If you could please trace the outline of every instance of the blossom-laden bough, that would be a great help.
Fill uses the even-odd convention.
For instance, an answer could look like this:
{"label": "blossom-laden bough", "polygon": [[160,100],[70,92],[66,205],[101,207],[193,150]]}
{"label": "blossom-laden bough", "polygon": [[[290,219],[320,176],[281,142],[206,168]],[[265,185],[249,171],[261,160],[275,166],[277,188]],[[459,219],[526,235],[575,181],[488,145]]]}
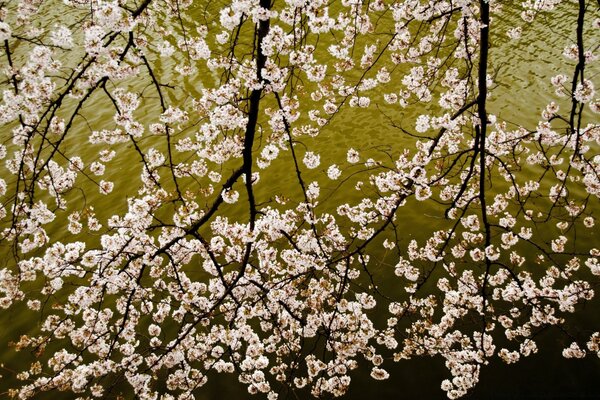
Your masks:
{"label": "blossom-laden bough", "polygon": [[[599,4],[591,0],[502,2],[498,0],[239,0],[210,2],[198,0],[64,0],[12,0],[0,4],[0,40],[2,44],[2,145],[0,235],[4,263],[0,272],[0,307],[27,314],[32,329],[11,333],[12,346],[25,354],[17,364],[5,361],[1,392],[24,399],[49,391],[68,391],[84,397],[193,398],[214,372],[234,374],[252,393],[275,399],[306,392],[316,397],[343,396],[356,369],[369,363],[374,380],[388,379],[387,364],[421,356],[444,357],[450,376],[440,384],[450,399],[463,396],[477,383],[480,369],[496,356],[510,364],[537,351],[537,333],[556,325],[572,344],[562,351],[565,358],[599,354],[600,336],[590,326],[573,333],[560,326],[579,303],[592,299],[600,271],[600,250],[593,238],[600,188],[600,126],[596,122],[600,106],[593,83],[600,24]],[[571,31],[560,73],[546,82],[556,92],[533,126],[500,118],[490,100],[499,83],[508,82],[494,56],[493,40],[516,41],[552,12],[570,19]],[[389,147],[375,150],[347,124],[363,109],[379,110],[388,121]],[[410,223],[423,206],[439,214],[436,228]],[[331,132],[360,138],[353,144],[331,146]],[[357,121],[366,131],[372,121]]]}

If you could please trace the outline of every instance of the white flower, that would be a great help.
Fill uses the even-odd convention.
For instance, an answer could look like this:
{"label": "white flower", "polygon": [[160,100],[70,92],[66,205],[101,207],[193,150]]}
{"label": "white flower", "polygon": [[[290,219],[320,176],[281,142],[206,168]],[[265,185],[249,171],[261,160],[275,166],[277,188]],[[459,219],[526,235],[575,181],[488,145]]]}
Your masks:
{"label": "white flower", "polygon": [[593,98],[595,94],[594,86],[591,81],[586,79],[583,84],[579,82],[573,95],[578,102],[585,103],[589,102]]}
{"label": "white flower", "polygon": [[99,152],[99,157],[102,162],[109,162],[115,157],[116,153],[114,150],[110,150],[106,149]]}
{"label": "white flower", "polygon": [[164,40],[158,44],[157,47],[160,53],[161,57],[169,57],[174,54],[176,49],[175,48],[171,43],[165,40]]}
{"label": "white flower", "polygon": [[564,349],[562,353],[563,357],[568,358],[584,358],[586,354],[586,351],[580,348],[576,342],[573,342],[569,347]]}
{"label": "white flower", "polygon": [[425,115],[421,115],[417,118],[415,128],[418,132],[423,133],[427,131],[430,127],[429,116]]}
{"label": "white flower", "polygon": [[365,108],[369,106],[370,104],[370,98],[368,97],[362,96],[358,98],[358,106],[362,108]]}
{"label": "white flower", "polygon": [[472,249],[469,253],[472,259],[476,262],[484,260],[485,254],[480,248],[474,248],[476,249]]}
{"label": "white flower", "polygon": [[388,83],[391,79],[390,73],[389,73],[385,67],[383,67],[377,74],[377,81],[379,81],[381,83]]}
{"label": "white flower", "polygon": [[161,327],[155,324],[150,324],[148,328],[148,333],[152,336],[156,336],[160,335],[161,331]]}
{"label": "white flower", "polygon": [[383,247],[389,250],[393,249],[395,246],[396,244],[394,243],[396,242],[390,241],[386,238],[383,243]]}
{"label": "white flower", "polygon": [[398,101],[398,97],[396,93],[387,93],[389,94],[384,94],[384,100],[389,104],[393,104],[397,102]]}
{"label": "white flower", "polygon": [[70,233],[75,234],[79,234],[83,226],[80,221],[80,214],[79,212],[75,212],[71,214],[70,214],[68,218],[69,224],[67,229],[68,229]]}
{"label": "white flower", "polygon": [[261,154],[262,158],[268,161],[272,161],[272,160],[276,159],[279,153],[279,149],[276,145],[272,144],[268,144],[270,145],[265,146],[261,152]]}
{"label": "white flower", "polygon": [[211,171],[207,174],[209,178],[212,182],[217,183],[221,180],[221,174],[215,171]]}
{"label": "white flower", "polygon": [[515,40],[517,40],[521,38],[522,32],[522,28],[520,27],[514,27],[516,28],[512,28],[507,31],[507,35],[510,39]]}
{"label": "white flower", "polygon": [[491,245],[485,248],[485,254],[487,259],[491,261],[495,261],[499,259],[501,254],[498,248],[492,245]]}
{"label": "white flower", "polygon": [[551,82],[555,87],[561,86],[566,82],[568,81],[568,77],[562,73],[551,78]]}
{"label": "white flower", "polygon": [[568,59],[573,60],[577,60],[578,58],[578,48],[576,44],[573,44],[566,46],[563,51],[563,56]]}
{"label": "white flower", "polygon": [[101,194],[108,194],[113,191],[114,186],[113,182],[101,180],[99,184],[99,190]]}
{"label": "white flower", "polygon": [[307,152],[306,152],[303,159],[303,163],[308,167],[306,168],[312,169],[317,168],[320,163],[320,156],[310,151],[309,151]]}
{"label": "white flower", "polygon": [[371,377],[377,380],[384,380],[389,378],[389,373],[383,369],[375,367],[376,368],[373,368],[370,375],[371,375]]}
{"label": "white flower", "polygon": [[416,188],[415,193],[415,198],[419,201],[423,201],[428,199],[432,194],[432,192],[429,186],[420,186]]}
{"label": "white flower", "polygon": [[86,51],[91,55],[95,56],[99,54],[102,48],[102,38],[105,33],[104,29],[102,27],[95,25],[87,27],[84,31],[84,42]]}
{"label": "white flower", "polygon": [[183,123],[187,121],[188,117],[187,112],[175,107],[170,106],[159,118],[161,122],[169,124],[176,123]]}
{"label": "white flower", "polygon": [[347,161],[350,163],[354,164],[358,162],[359,162],[359,154],[355,149],[351,148],[350,148],[347,153]]}
{"label": "white flower", "polygon": [[332,180],[336,180],[341,176],[341,172],[337,165],[335,164],[333,164],[328,168],[327,173],[328,177]]}
{"label": "white flower", "polygon": [[35,311],[39,310],[41,306],[41,304],[40,300],[28,300],[27,303],[28,308]]}
{"label": "white flower", "polygon": [[307,196],[309,200],[314,200],[318,197],[320,193],[320,189],[318,183],[316,182],[311,182],[308,186],[306,193]]}
{"label": "white flower", "polygon": [[553,251],[559,253],[563,252],[564,251],[564,247],[567,241],[566,237],[561,235],[556,239],[551,242],[551,246]]}
{"label": "white flower", "polygon": [[225,44],[229,39],[230,34],[226,31],[223,31],[219,34],[218,34],[215,36],[217,43],[221,44]]}
{"label": "white flower", "polygon": [[223,201],[230,204],[236,203],[239,197],[239,192],[230,189],[223,192],[222,195]]}
{"label": "white flower", "polygon": [[101,163],[97,162],[94,162],[90,164],[90,170],[94,175],[99,176],[103,175],[105,171],[105,165]]}

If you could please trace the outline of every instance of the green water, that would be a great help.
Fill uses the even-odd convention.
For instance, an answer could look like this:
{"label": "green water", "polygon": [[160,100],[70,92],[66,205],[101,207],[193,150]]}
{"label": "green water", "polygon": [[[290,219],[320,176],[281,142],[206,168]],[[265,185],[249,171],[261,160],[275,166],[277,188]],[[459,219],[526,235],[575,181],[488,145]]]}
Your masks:
{"label": "green water", "polygon": [[[524,30],[523,38],[517,42],[508,42],[500,32],[493,38],[490,59],[491,69],[500,68],[488,111],[507,121],[532,128],[536,125],[543,107],[556,97],[548,82],[550,77],[560,72],[569,72],[561,55],[564,46],[573,35],[575,15],[569,10],[564,10],[560,18],[542,16],[533,26]],[[379,109],[372,106],[365,110],[345,108],[322,131],[316,139],[302,138],[303,145],[321,154],[321,167],[313,171],[305,171],[305,180],[318,179],[322,184],[322,196],[329,196],[330,204],[353,203],[361,199],[363,194],[352,189],[355,182],[367,175],[359,173],[360,167],[344,170],[345,176],[357,173],[341,186],[324,178],[324,168],[333,163],[343,163],[347,148],[353,147],[361,151],[361,157],[381,158],[384,153],[396,154],[404,148],[412,148],[414,140],[390,125],[390,119],[407,127],[424,111],[415,107],[400,111],[396,107],[386,106]],[[471,398],[539,398],[600,397],[600,389],[596,383],[600,376],[600,361],[590,356],[582,361],[565,360],[560,356],[561,346],[571,343],[553,328],[543,333],[539,353],[510,367],[496,361],[483,370],[479,384],[472,393]],[[397,363],[385,363],[392,378],[383,382],[375,382],[368,375],[368,369],[355,371],[347,398],[355,399],[376,398],[384,399],[443,398],[439,382],[448,376],[441,359],[425,358]],[[115,146],[119,153],[103,179],[115,180],[115,191],[107,196],[100,195],[97,190],[73,191],[67,196],[73,210],[93,204],[101,223],[126,206],[128,197],[134,195],[139,184],[140,159],[130,143]],[[99,92],[87,102],[73,132],[82,132],[68,138],[62,147],[66,156],[78,154],[85,160],[94,160],[105,146],[87,144],[88,125],[99,129],[112,127],[112,110],[104,95]],[[399,211],[398,219],[404,245],[412,238],[423,238],[426,232],[443,227],[446,223],[440,216],[440,206],[411,202]],[[16,307],[0,313],[0,323],[4,329],[0,334],[0,354],[5,365],[18,367],[27,356],[15,353],[6,347],[7,342],[30,330],[39,323],[34,313]],[[293,168],[290,157],[283,156],[263,173],[257,192],[258,202],[267,202],[277,195],[296,197],[300,194],[298,183],[289,177]],[[199,87],[215,85],[217,77],[210,74],[181,78],[173,71],[178,60],[153,60],[160,81],[172,83],[175,88],[168,91],[169,102],[190,102],[185,93],[198,97]],[[228,376],[214,376],[199,394],[199,398],[213,399],[226,397],[246,398],[246,388]],[[585,305],[584,310],[567,323],[571,326],[600,327],[598,299]],[[134,114],[144,125],[155,121],[160,110],[155,98]],[[140,142],[143,149],[167,147],[163,138],[147,137]],[[66,219],[53,225],[47,232],[52,239],[60,240],[67,224]],[[247,218],[247,209],[237,206],[227,206],[221,211],[231,217]],[[126,81],[125,87],[138,92],[147,91],[148,80]],[[577,239],[583,243],[599,243],[593,230],[580,233]],[[10,373],[4,373],[4,380],[0,380],[0,393],[15,383]],[[393,255],[378,254],[382,266],[394,266]],[[98,242],[99,234],[79,235],[90,246]],[[375,273],[385,287],[386,275],[393,271],[382,268]],[[508,24],[517,18],[509,11],[497,24]],[[58,18],[50,6],[46,11],[48,24]],[[181,138],[194,132],[191,126],[174,137]],[[184,181],[183,189],[196,190],[194,182]],[[232,166],[226,165],[223,172],[225,178]],[[591,70],[588,76],[597,77],[598,70]],[[562,106],[566,108],[569,104],[563,100]]]}

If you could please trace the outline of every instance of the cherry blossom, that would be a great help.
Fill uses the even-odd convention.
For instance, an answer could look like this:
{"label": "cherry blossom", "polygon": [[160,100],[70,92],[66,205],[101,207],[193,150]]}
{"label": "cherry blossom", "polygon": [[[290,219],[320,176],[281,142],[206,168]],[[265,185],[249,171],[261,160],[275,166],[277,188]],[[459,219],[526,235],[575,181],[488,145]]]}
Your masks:
{"label": "cherry blossom", "polygon": [[[598,5],[588,0],[566,1],[429,0],[373,1],[232,0],[224,3],[196,1],[17,1],[0,5],[0,41],[3,46],[0,120],[5,136],[0,147],[0,240],[4,262],[0,269],[0,315],[7,320],[18,311],[37,324],[10,327],[11,352],[21,352],[21,361],[0,360],[10,396],[28,399],[56,389],[80,397],[196,398],[215,374],[229,374],[253,394],[265,399],[344,396],[358,372],[377,380],[394,379],[390,364],[417,357],[443,363],[448,372],[438,385],[450,399],[468,395],[492,360],[513,364],[538,352],[538,333],[558,325],[563,335],[553,350],[570,359],[600,355],[598,331],[567,325],[594,296],[600,274],[600,251],[593,237],[600,197],[600,131],[593,29],[599,29]],[[540,18],[569,18],[572,32],[562,34],[555,67],[526,94],[544,103],[522,111],[528,118],[506,114],[496,94],[517,83],[502,69],[495,40],[519,47],[531,32],[546,23]],[[78,23],[67,25],[56,19],[64,14]]]}

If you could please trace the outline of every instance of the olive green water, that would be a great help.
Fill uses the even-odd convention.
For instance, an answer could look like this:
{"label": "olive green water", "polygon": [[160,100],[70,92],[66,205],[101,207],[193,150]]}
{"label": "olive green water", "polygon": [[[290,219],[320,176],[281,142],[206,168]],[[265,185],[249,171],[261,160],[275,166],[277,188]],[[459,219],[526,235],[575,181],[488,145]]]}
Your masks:
{"label": "olive green water", "polygon": [[[540,17],[532,28],[524,30],[523,38],[516,42],[508,42],[501,33],[493,38],[490,59],[491,66],[500,70],[488,111],[505,120],[531,128],[536,125],[542,109],[549,101],[557,100],[548,78],[560,72],[569,74],[572,70],[571,64],[566,64],[561,55],[563,47],[573,38],[575,15],[566,9],[559,17]],[[538,354],[511,366],[495,363],[483,369],[480,383],[471,398],[600,398],[600,362],[597,357],[574,361],[560,357],[562,346],[571,342],[554,330],[545,331]],[[420,114],[419,110],[399,112],[391,107],[384,108],[385,114],[373,107],[365,110],[347,109],[338,115],[315,140],[304,140],[307,146],[321,154],[321,166],[327,166],[333,162],[342,163],[349,147],[359,149],[364,154],[381,154],[382,149],[393,154],[412,144],[412,140],[390,125],[388,117],[407,126]],[[368,375],[368,370],[355,372],[347,398],[356,399],[442,398],[444,394],[439,387],[441,380],[448,376],[441,359],[426,359],[385,364],[392,377],[385,382],[375,382]],[[127,197],[135,193],[141,164],[130,147],[119,152],[115,165],[119,168],[108,171],[105,179],[115,180],[115,190],[110,196],[102,196],[95,191],[86,192],[85,201],[95,207],[101,222],[125,206]],[[441,223],[439,209],[433,206],[411,205],[400,212],[399,218],[406,241],[438,227]],[[267,198],[277,194],[291,196],[299,191],[297,182],[290,178],[292,167],[288,160],[283,159],[263,173],[262,196]],[[0,313],[0,324],[4,328],[0,335],[0,346],[39,323],[33,313],[14,308]],[[244,387],[228,376],[214,376],[199,394],[199,398],[212,399],[249,397]],[[197,97],[198,83],[188,78],[180,80],[173,70],[176,60],[157,62],[155,72],[165,81],[183,85],[181,89],[172,91],[170,100],[175,103],[183,99],[184,91]],[[88,125],[102,127],[111,126],[113,112],[103,96],[95,96],[84,109]],[[86,133],[69,139],[67,147],[72,154],[80,154],[84,160],[94,159],[100,147],[87,144],[87,131],[82,121],[80,129]],[[599,302],[595,299],[567,323],[600,329]],[[349,189],[354,185],[350,182],[339,191],[334,184],[321,187],[324,194],[332,193],[331,204],[360,200],[361,193]],[[21,356],[4,346],[0,351],[1,361],[18,368]],[[137,115],[141,122],[146,123],[156,120],[156,103],[149,107],[141,109]],[[224,212],[231,216],[244,216],[247,210],[229,206]],[[584,233],[577,239],[594,243],[599,241],[593,231]],[[0,394],[13,383],[9,374],[5,374],[4,380],[0,380]],[[497,22],[499,26],[508,25],[517,19],[510,14]],[[57,223],[55,230],[47,233],[52,237],[60,238],[61,230]],[[72,201],[84,201],[78,192],[72,194]],[[598,87],[597,71],[591,70],[590,75]],[[132,89],[142,90],[136,82],[131,82]],[[151,137],[145,143],[149,148],[152,144]],[[93,242],[98,239],[90,236],[87,241]],[[56,17],[49,13],[49,21]],[[323,171],[314,171],[315,177]]]}

